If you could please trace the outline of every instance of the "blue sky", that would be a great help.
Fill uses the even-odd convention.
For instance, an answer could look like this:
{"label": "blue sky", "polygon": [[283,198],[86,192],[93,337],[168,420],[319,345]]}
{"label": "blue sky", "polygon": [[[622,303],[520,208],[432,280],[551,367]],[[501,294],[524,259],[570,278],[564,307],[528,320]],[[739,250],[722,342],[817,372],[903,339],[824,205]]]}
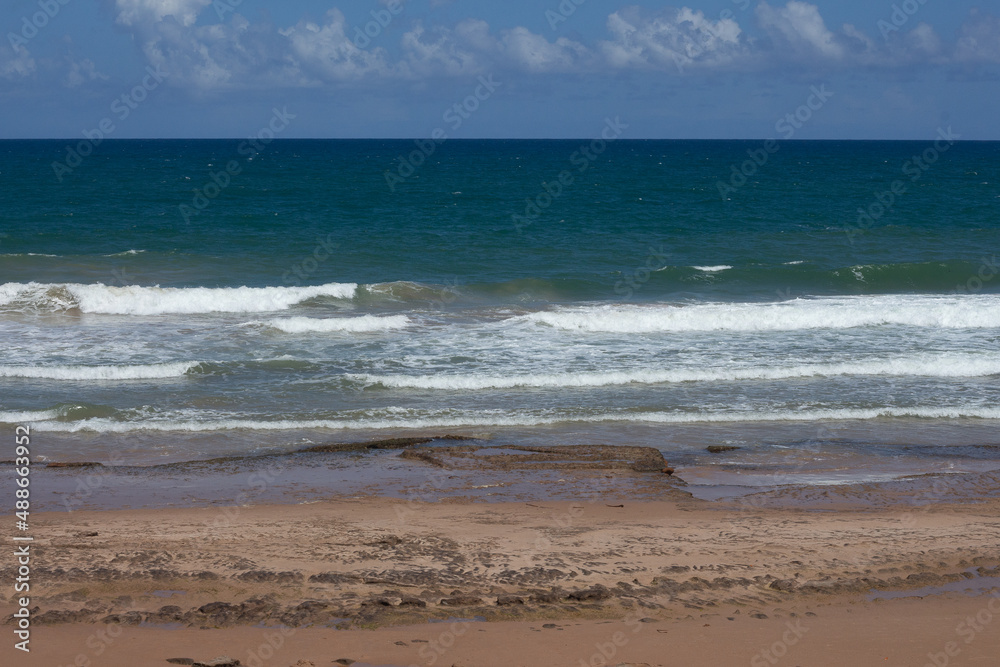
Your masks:
{"label": "blue sky", "polygon": [[[452,137],[589,137],[599,133],[607,116],[629,124],[623,138],[784,138],[775,125],[798,113],[794,139],[926,139],[948,125],[964,139],[1000,139],[1000,2],[979,0],[819,0],[815,1],[699,0],[675,4],[631,4],[605,0],[380,0],[345,2],[306,0],[5,0],[0,26],[0,138],[79,137],[103,125],[112,137],[241,137],[265,127],[277,108],[289,119],[282,137],[427,137],[440,128]],[[816,88],[830,92],[821,102],[812,92]]]}

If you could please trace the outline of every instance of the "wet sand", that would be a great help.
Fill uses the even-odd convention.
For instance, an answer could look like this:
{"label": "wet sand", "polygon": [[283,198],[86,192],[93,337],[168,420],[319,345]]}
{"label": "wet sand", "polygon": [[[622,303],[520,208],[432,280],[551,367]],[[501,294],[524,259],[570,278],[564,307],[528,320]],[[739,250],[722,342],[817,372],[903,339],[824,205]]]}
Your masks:
{"label": "wet sand", "polygon": [[[249,664],[327,667],[339,659],[386,665],[719,665],[934,664],[930,655],[953,664],[989,664],[1000,652],[1000,500],[944,504],[830,502],[804,509],[779,503],[731,503],[696,500],[675,489],[676,497],[650,503],[612,495],[582,501],[494,503],[363,498],[299,504],[33,514],[32,606],[36,606],[30,656],[2,648],[22,665],[168,665],[167,658],[209,659],[225,654]],[[875,601],[871,592],[912,595]],[[7,597],[1,611],[5,617],[15,609]]]}

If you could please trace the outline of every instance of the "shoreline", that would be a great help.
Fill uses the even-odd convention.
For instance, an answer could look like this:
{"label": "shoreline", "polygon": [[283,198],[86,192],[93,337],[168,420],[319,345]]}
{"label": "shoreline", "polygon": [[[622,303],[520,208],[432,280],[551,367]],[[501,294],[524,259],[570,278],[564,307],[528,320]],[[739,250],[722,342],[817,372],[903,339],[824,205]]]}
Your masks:
{"label": "shoreline", "polygon": [[[329,665],[339,657],[390,665],[494,665],[489,648],[515,636],[539,658],[516,663],[528,665],[579,664],[579,659],[560,661],[570,647],[582,648],[607,623],[667,631],[637,633],[617,658],[652,665],[666,663],[661,640],[665,636],[673,648],[686,628],[721,638],[748,665],[758,651],[751,642],[763,629],[809,620],[813,638],[836,633],[865,617],[888,623],[887,609],[908,609],[914,625],[882,639],[897,655],[920,656],[944,648],[935,638],[953,631],[960,618],[948,610],[985,609],[1000,593],[1000,500],[929,506],[915,514],[907,502],[876,508],[843,505],[806,509],[681,499],[647,502],[611,496],[594,501],[478,502],[456,499],[430,503],[374,497],[285,505],[189,508],[33,513],[33,638],[46,647],[24,664],[72,664],[83,640],[101,629],[121,629],[121,638],[96,665],[126,665],[140,654],[151,666],[181,654],[203,661],[223,652],[248,660],[225,642],[241,646],[285,627],[299,637],[267,665]],[[415,639],[446,633],[444,626],[484,636],[430,662]],[[691,642],[690,664],[706,664],[722,648]],[[978,633],[963,655],[995,649],[995,633]],[[326,643],[355,653],[316,661]],[[800,659],[827,665],[822,641]],[[378,650],[364,637],[393,635],[407,646],[388,643]],[[871,590],[923,596],[869,601]],[[136,652],[148,642],[172,653]],[[15,609],[7,598],[0,610],[5,618]],[[862,656],[845,645],[840,656]]]}

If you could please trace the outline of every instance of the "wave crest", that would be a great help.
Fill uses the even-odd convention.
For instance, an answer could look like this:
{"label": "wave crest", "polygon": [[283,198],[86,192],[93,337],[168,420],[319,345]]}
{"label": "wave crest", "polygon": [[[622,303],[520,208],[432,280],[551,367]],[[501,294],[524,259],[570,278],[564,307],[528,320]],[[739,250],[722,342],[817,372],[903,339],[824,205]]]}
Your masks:
{"label": "wave crest", "polygon": [[771,380],[848,375],[862,376],[980,377],[1000,374],[1000,358],[985,359],[980,356],[942,355],[918,359],[888,359],[843,363],[806,364],[784,367],[760,367],[705,369],[655,370],[640,369],[624,371],[541,374],[513,376],[454,375],[347,375],[349,379],[369,384],[378,384],[384,387],[445,390],[470,390],[557,387],[561,388],[610,386],[614,385],[755,380]]}
{"label": "wave crest", "polygon": [[294,287],[168,288],[133,286],[116,287],[102,284],[84,284],[72,283],[48,284],[32,283],[6,283],[0,286],[0,308],[10,310],[51,312],[77,309],[83,313],[129,315],[189,314],[219,312],[268,312],[285,310],[294,305],[313,298],[321,297],[352,299],[358,287],[356,283],[332,283],[318,286]]}
{"label": "wave crest", "polygon": [[254,321],[246,324],[261,326],[292,334],[305,333],[344,332],[373,332],[400,329],[409,325],[410,321],[406,316],[400,315],[379,317],[381,316],[364,315],[356,317],[324,318],[294,317],[273,319],[265,321]]}
{"label": "wave crest", "polygon": [[0,366],[0,377],[13,378],[96,381],[139,380],[181,377],[200,366],[200,362],[179,362],[173,363],[142,365],[97,365],[93,366],[73,365],[64,365],[31,367],[25,366]]}
{"label": "wave crest", "polygon": [[1000,328],[1000,297],[989,295],[938,297],[914,296],[873,296],[818,299],[799,299],[775,303],[718,303],[675,306],[590,306],[532,313],[520,317],[525,321],[567,330],[619,333],[685,332],[690,331],[768,331],[818,329],[841,329],[870,326],[891,325],[943,328]]}

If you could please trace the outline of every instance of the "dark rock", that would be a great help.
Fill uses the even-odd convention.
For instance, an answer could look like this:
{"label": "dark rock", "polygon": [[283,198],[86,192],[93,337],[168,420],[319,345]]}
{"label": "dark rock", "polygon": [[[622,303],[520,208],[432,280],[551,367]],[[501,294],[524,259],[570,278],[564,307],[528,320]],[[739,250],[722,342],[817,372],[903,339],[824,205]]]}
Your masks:
{"label": "dark rock", "polygon": [[50,610],[40,615],[33,615],[34,623],[41,625],[47,624],[70,623],[85,621],[89,621],[98,612],[88,609],[83,609],[78,611],[62,610]]}
{"label": "dark rock", "polygon": [[133,625],[138,625],[142,623],[143,619],[142,614],[136,611],[131,611],[123,614],[111,614],[101,619],[101,622],[108,624]]}
{"label": "dark rock", "polygon": [[334,661],[337,664],[347,666],[354,664],[356,661],[351,659],[345,658],[341,658]]}
{"label": "dark rock", "polygon": [[401,437],[354,443],[333,443],[315,446],[299,450],[294,453],[325,453],[366,450],[371,449],[401,449],[431,442],[435,440],[474,440],[474,437],[455,435],[445,435],[430,437]]}
{"label": "dark rock", "polygon": [[520,604],[523,605],[525,602],[524,598],[520,596],[507,594],[505,595],[499,595],[496,602],[498,606],[504,606]]}
{"label": "dark rock", "polygon": [[412,448],[407,448],[400,453],[400,457],[405,459],[421,461],[442,468],[448,468],[447,464],[425,451]]}
{"label": "dark rock", "polygon": [[165,661],[172,664],[187,665],[193,665],[194,660],[190,658],[169,658]]}
{"label": "dark rock", "polygon": [[792,592],[799,586],[793,579],[780,579],[772,582],[769,586],[770,589],[786,592]]}
{"label": "dark rock", "polygon": [[399,606],[407,606],[418,607],[422,608],[427,606],[427,603],[422,599],[410,596],[402,597]]}
{"label": "dark rock", "polygon": [[324,601],[317,601],[313,600],[301,603],[281,616],[281,621],[289,626],[296,627],[315,623],[326,619],[329,615],[326,611],[331,605]]}
{"label": "dark rock", "polygon": [[719,453],[742,449],[738,446],[726,445],[712,445],[705,448],[710,453]]}
{"label": "dark rock", "polygon": [[269,599],[265,598],[252,598],[240,604],[234,604],[222,602],[215,602],[204,605],[198,609],[199,613],[208,618],[202,620],[214,622],[218,626],[223,626],[235,624],[251,624],[263,621],[278,611],[278,606]]}
{"label": "dark rock", "polygon": [[438,603],[442,606],[470,606],[482,604],[482,598],[471,596],[456,596],[452,597],[444,598]]}
{"label": "dark rock", "polygon": [[198,611],[203,614],[210,615],[231,610],[236,606],[225,602],[212,602],[204,605],[198,608]]}
{"label": "dark rock", "polygon": [[310,576],[308,581],[312,583],[325,583],[336,584],[351,583],[359,581],[359,577],[355,575],[332,572],[325,573],[321,573]]}
{"label": "dark rock", "polygon": [[376,546],[384,550],[395,547],[402,543],[404,541],[396,535],[390,535],[375,542],[367,543],[367,546]]}
{"label": "dark rock", "polygon": [[567,596],[570,599],[580,601],[598,601],[610,598],[612,593],[602,585],[597,585],[591,588],[572,592]]}
{"label": "dark rock", "polygon": [[543,591],[541,592],[533,593],[530,598],[532,602],[536,602],[550,604],[557,604],[564,596],[560,591],[551,591],[547,592]]}
{"label": "dark rock", "polygon": [[271,583],[301,583],[304,579],[303,574],[296,572],[274,572],[262,570],[254,570],[240,574],[236,578],[244,582]]}
{"label": "dark rock", "polygon": [[241,663],[240,660],[231,658],[227,656],[221,656],[206,662],[194,662],[191,667],[240,667]]}
{"label": "dark rock", "polygon": [[185,614],[181,608],[175,605],[168,605],[162,607],[156,612],[146,614],[145,623],[162,624],[183,622],[185,619]]}

